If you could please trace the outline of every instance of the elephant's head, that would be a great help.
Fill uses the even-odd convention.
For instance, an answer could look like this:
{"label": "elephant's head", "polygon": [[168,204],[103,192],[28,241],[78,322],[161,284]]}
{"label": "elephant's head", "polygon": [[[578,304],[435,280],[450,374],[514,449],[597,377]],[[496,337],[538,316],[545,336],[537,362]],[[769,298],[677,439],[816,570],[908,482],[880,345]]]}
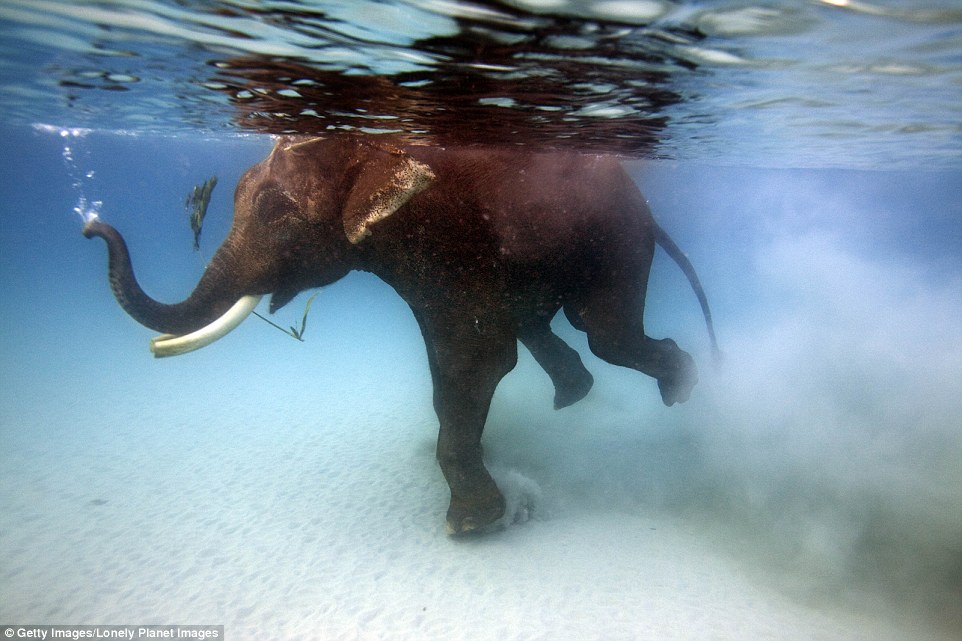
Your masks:
{"label": "elephant's head", "polygon": [[215,254],[192,294],[180,304],[161,304],[145,294],[135,279],[125,241],[115,229],[94,217],[83,226],[85,237],[99,236],[108,243],[110,283],[119,304],[138,322],[165,335],[153,339],[151,349],[158,356],[174,355],[202,347],[226,334],[247,317],[264,294],[272,293],[271,312],[289,302],[300,291],[334,282],[357,266],[356,247],[369,233],[372,225],[394,213],[435,178],[430,168],[395,148],[352,140],[326,139],[296,140],[283,138],[268,157],[245,174],[236,188],[234,222],[227,238]]}

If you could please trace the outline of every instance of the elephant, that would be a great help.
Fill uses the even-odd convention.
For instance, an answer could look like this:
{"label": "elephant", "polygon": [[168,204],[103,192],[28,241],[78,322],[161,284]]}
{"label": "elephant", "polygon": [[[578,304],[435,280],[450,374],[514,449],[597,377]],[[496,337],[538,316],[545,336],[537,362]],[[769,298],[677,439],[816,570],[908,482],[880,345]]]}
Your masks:
{"label": "elephant", "polygon": [[135,278],[127,245],[119,232],[95,216],[86,221],[82,234],[106,240],[109,283],[118,303],[134,320],[162,334],[151,341],[155,356],[179,354],[212,343],[238,325],[268,293],[272,314],[304,290],[328,285],[354,270],[370,271],[391,286],[413,311],[426,345],[439,428],[436,457],[451,492],[445,527],[452,537],[491,530],[505,515],[505,499],[482,461],[481,438],[496,385],[516,364],[519,339],[554,382],[556,408],[568,406],[586,395],[594,382],[577,352],[551,331],[550,321],[562,309],[573,327],[586,333],[589,350],[608,363],[635,369],[656,379],[664,404],[686,401],[698,377],[694,359],[671,340],[645,336],[643,319],[648,279],[656,243],[684,270],[701,304],[713,351],[717,346],[707,299],[690,262],[654,219],[642,194],[615,157],[562,151],[476,146],[454,148],[396,143],[381,138],[343,135],[319,138],[280,137],[267,158],[247,170],[235,188],[233,225],[188,299],[165,305],[147,296]]}

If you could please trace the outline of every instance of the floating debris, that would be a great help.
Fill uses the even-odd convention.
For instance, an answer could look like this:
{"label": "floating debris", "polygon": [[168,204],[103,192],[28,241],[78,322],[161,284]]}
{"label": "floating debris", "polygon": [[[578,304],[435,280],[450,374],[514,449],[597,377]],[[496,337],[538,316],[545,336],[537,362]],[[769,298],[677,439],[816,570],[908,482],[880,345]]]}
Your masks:
{"label": "floating debris", "polygon": [[189,217],[190,225],[194,235],[194,250],[200,250],[199,241],[210,198],[217,183],[217,177],[213,176],[203,183],[193,187],[185,202],[185,210]]}

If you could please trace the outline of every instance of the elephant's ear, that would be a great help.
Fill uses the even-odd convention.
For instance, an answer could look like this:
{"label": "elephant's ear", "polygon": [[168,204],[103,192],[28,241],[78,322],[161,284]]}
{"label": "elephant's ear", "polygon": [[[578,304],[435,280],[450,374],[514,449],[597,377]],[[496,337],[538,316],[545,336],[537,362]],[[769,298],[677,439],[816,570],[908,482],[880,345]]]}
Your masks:
{"label": "elephant's ear", "polygon": [[363,163],[346,199],[343,215],[344,230],[351,243],[356,244],[371,233],[370,226],[388,217],[404,205],[410,198],[424,189],[434,180],[435,175],[429,166],[416,160],[401,150],[378,148]]}

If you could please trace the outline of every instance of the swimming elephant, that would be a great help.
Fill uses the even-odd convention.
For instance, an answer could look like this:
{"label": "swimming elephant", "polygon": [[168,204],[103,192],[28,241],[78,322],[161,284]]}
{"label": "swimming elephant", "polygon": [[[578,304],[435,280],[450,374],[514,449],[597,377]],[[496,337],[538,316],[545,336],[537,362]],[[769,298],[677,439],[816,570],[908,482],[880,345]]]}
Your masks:
{"label": "swimming elephant", "polygon": [[505,512],[504,498],[482,462],[480,440],[497,382],[516,364],[518,339],[524,343],[555,383],[557,408],[584,397],[593,382],[577,353],[549,330],[550,319],[562,308],[573,327],[586,332],[591,352],[613,364],[633,368],[655,378],[666,405],[686,400],[698,377],[693,359],[670,339],[655,340],[645,335],[643,321],[647,282],[657,241],[685,271],[701,303],[714,349],[715,342],[707,302],[690,263],[654,220],[643,197],[616,159],[603,156],[479,147],[455,149],[424,146],[395,147],[381,140],[338,137],[280,140],[268,157],[247,171],[236,188],[233,226],[191,295],[181,303],[166,305],[147,297],[134,278],[127,246],[118,231],[94,217],[85,223],[84,236],[104,238],[109,251],[109,283],[120,305],[138,322],[163,334],[151,342],[156,356],[178,354],[207,344],[230,331],[251,312],[262,295],[271,293],[270,312],[276,311],[302,290],[330,284],[355,269],[372,272],[393,287],[412,309],[426,343],[440,428],[436,455],[451,492],[446,528],[457,536],[497,522]]}

